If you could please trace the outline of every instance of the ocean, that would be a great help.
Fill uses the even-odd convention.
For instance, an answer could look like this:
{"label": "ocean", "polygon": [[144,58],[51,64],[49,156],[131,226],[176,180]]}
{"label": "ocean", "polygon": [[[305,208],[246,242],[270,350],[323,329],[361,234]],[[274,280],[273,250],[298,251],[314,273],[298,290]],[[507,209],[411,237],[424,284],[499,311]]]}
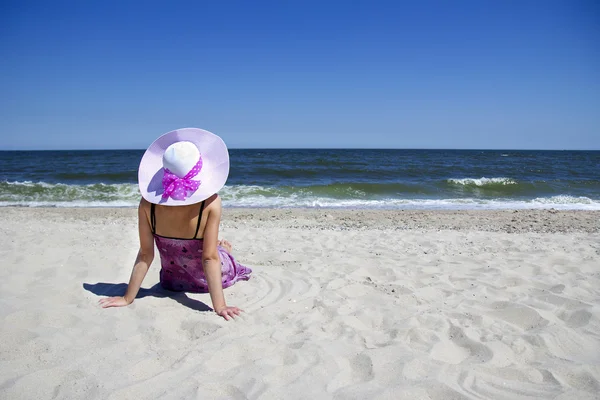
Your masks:
{"label": "ocean", "polygon": [[[600,151],[442,150],[311,149],[230,149],[231,170],[227,183],[220,193],[225,207],[270,207],[396,209],[525,209],[542,208],[600,210]],[[137,169],[144,150],[100,150],[96,151],[0,151],[0,206],[53,207],[136,207],[140,198],[137,183]]]}

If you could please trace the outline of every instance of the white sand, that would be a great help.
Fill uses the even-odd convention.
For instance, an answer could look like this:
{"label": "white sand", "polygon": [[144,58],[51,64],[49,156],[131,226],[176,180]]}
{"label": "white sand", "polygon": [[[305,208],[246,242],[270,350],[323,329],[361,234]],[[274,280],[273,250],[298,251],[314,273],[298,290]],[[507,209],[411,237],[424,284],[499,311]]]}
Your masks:
{"label": "white sand", "polygon": [[[129,209],[34,209],[2,208],[0,223],[0,320],[0,399],[459,399],[598,399],[600,391],[600,212],[509,211],[495,212],[399,212],[307,210],[226,210],[220,235],[232,241],[237,259],[254,269],[253,278],[225,290],[228,303],[245,309],[243,317],[228,323],[211,312],[202,312],[210,302],[208,294],[166,297],[154,289],[141,291],[142,297],[126,308],[102,309],[96,305],[102,294],[122,294],[137,251],[136,210]],[[158,254],[142,288],[150,289],[158,283]]]}

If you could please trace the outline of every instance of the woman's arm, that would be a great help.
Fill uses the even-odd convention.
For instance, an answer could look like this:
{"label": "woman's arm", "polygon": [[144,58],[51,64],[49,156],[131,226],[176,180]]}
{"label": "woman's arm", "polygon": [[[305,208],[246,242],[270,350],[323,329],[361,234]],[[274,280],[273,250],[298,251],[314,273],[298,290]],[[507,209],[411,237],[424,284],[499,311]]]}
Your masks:
{"label": "woman's arm", "polygon": [[221,199],[217,196],[212,202],[208,208],[208,214],[203,237],[203,254],[202,259],[204,270],[208,285],[213,308],[217,314],[228,320],[239,314],[240,310],[236,307],[227,307],[225,300],[222,285],[222,275],[221,264],[217,248],[218,240],[219,227],[221,216]]}
{"label": "woman's arm", "polygon": [[149,204],[146,200],[142,199],[138,208],[138,223],[140,246],[130,279],[127,290],[124,296],[111,297],[100,300],[100,303],[103,308],[124,306],[131,304],[137,295],[143,280],[154,258],[154,240],[149,221],[148,214]]}

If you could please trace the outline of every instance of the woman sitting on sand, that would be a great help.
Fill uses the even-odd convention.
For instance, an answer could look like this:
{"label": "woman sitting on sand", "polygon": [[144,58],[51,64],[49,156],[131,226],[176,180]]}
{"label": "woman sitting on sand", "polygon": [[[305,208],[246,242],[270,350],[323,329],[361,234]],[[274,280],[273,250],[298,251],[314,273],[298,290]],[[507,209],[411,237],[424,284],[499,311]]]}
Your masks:
{"label": "woman sitting on sand", "polygon": [[160,283],[163,288],[172,291],[203,293],[209,292],[214,311],[227,320],[240,313],[240,308],[227,306],[224,298],[223,289],[240,280],[248,280],[252,271],[234,260],[231,254],[231,245],[226,241],[218,241],[218,233],[221,215],[221,200],[216,193],[225,185],[229,170],[229,158],[226,146],[218,136],[200,129],[188,128],[170,132],[157,139],[146,151],[141,161],[138,174],[139,186],[142,196],[138,211],[140,247],[126,293],[121,297],[104,298],[99,302],[104,308],[130,305],[137,295],[143,280],[154,258],[154,242],[158,248],[161,259]]}

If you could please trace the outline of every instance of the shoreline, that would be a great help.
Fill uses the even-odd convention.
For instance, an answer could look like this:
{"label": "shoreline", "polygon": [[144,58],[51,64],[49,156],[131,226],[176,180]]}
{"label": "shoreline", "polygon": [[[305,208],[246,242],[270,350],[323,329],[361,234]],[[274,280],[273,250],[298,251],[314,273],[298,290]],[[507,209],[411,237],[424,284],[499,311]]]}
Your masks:
{"label": "shoreline", "polygon": [[[292,208],[287,209],[275,208],[224,208],[221,224],[223,228],[235,229],[238,224],[255,228],[281,228],[311,230],[350,230],[379,229],[397,231],[473,231],[519,233],[600,233],[600,211],[594,210],[517,209],[513,210],[402,210],[326,209]],[[132,223],[137,223],[137,208],[116,208],[100,207],[96,208],[30,207],[2,207],[5,218],[28,216],[32,218],[53,217],[63,220],[88,220],[96,218],[103,220],[113,217],[123,218]]]}

